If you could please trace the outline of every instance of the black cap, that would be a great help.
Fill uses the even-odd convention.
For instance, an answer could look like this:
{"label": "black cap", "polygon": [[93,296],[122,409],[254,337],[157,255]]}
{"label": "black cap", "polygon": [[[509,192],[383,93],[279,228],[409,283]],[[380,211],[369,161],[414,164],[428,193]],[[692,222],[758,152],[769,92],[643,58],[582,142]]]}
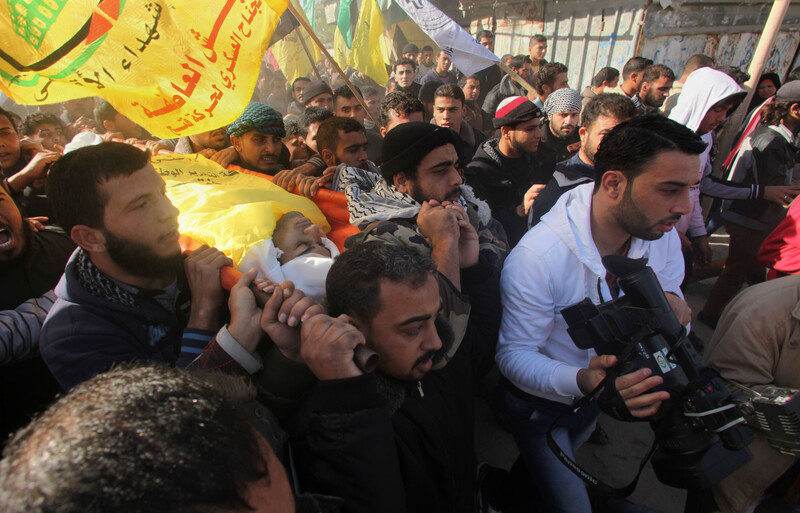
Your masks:
{"label": "black cap", "polygon": [[321,94],[327,93],[332,95],[333,94],[332,90],[328,84],[323,81],[319,80],[315,80],[310,82],[304,87],[303,92],[303,102],[306,104],[315,97]]}
{"label": "black cap", "polygon": [[411,53],[419,53],[420,51],[419,47],[415,44],[411,43],[408,43],[403,47],[402,54]]}
{"label": "black cap", "polygon": [[402,172],[407,172],[417,166],[426,155],[436,148],[448,144],[453,144],[458,152],[461,147],[461,142],[457,133],[451,129],[424,122],[407,122],[396,126],[387,133],[382,143],[382,159],[381,172],[384,179],[391,185],[395,175]]}

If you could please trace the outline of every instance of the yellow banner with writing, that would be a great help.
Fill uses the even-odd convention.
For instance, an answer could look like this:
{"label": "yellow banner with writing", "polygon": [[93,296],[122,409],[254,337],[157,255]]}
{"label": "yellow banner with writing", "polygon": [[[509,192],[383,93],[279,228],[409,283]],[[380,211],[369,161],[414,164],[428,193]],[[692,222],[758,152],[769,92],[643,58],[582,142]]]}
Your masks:
{"label": "yellow banner with writing", "polygon": [[32,105],[52,103],[89,96],[103,96],[121,113],[159,137],[170,138],[199,133],[228,124],[237,118],[251,97],[266,47],[288,0],[223,0],[212,2],[149,0],[7,0],[0,5],[0,89],[18,103]]}
{"label": "yellow banner with writing", "polygon": [[314,202],[304,197],[290,193],[265,178],[233,170],[226,169],[198,154],[184,155],[155,155],[152,160],[154,166],[166,183],[168,196],[179,211],[180,233],[220,250],[233,259],[236,265],[247,249],[254,244],[272,236],[276,221],[288,212],[298,211],[323,228],[326,234],[331,228],[324,214]]}

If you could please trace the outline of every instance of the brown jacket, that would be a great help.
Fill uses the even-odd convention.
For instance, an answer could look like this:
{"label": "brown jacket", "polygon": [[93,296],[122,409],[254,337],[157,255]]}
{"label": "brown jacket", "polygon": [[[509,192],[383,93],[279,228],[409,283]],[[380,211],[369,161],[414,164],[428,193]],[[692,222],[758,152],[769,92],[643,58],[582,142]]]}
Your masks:
{"label": "brown jacket", "polygon": [[[800,388],[800,275],[794,275],[749,287],[735,298],[724,311],[704,356],[704,364],[718,368],[723,377],[747,385],[759,385],[772,384],[782,387]],[[754,459],[714,487],[714,497],[723,512],[744,512],[763,494],[766,489],[794,463],[795,458],[781,454],[769,446],[763,436],[757,433],[757,438],[748,448]]]}

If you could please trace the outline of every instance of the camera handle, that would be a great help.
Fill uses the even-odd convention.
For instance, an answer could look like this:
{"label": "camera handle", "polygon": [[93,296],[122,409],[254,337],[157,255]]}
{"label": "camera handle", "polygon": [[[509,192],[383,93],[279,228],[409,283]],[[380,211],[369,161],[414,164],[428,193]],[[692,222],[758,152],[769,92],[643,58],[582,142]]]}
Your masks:
{"label": "camera handle", "polygon": [[[547,434],[547,442],[550,449],[567,468],[589,485],[593,486],[606,496],[622,499],[631,495],[636,488],[639,479],[644,468],[658,446],[656,439],[641,462],[635,478],[625,487],[617,488],[611,486],[590,474],[564,452],[552,436],[552,432],[557,423],[569,412],[574,412],[585,406],[602,390],[608,386],[608,390],[613,390],[614,399],[608,404],[619,416],[620,411],[624,411],[629,417],[633,419],[616,390],[615,383],[618,374],[616,366],[607,370],[606,377],[589,393],[575,401],[555,419],[548,429]],[[630,338],[620,356],[620,362],[632,356],[637,344],[638,335]],[[616,404],[621,401],[621,406]]]}

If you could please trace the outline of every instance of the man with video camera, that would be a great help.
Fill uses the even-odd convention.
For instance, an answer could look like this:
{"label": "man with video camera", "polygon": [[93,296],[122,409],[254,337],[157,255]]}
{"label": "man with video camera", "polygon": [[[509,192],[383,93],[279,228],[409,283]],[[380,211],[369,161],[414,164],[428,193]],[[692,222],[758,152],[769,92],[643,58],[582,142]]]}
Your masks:
{"label": "man with video camera", "polygon": [[[595,154],[596,183],[581,185],[563,195],[555,206],[525,236],[506,261],[501,280],[503,316],[496,358],[503,377],[503,403],[517,443],[546,512],[591,512],[590,501],[582,480],[564,466],[548,447],[546,433],[555,419],[560,418],[551,434],[570,459],[594,429],[599,407],[594,400],[576,412],[564,413],[572,402],[593,390],[616,363],[616,357],[578,348],[569,336],[561,310],[588,298],[597,305],[620,295],[615,277],[607,273],[600,259],[608,255],[622,255],[632,258],[647,258],[679,321],[686,326],[692,315],[679,290],[684,270],[679,238],[672,228],[690,209],[689,188],[697,182],[698,156],[706,147],[699,137],[684,127],[661,116],[645,116],[622,123],[608,133]],[[664,391],[652,392],[663,380],[645,368],[616,378],[616,388],[632,416],[643,419],[653,415],[670,395]]]}

